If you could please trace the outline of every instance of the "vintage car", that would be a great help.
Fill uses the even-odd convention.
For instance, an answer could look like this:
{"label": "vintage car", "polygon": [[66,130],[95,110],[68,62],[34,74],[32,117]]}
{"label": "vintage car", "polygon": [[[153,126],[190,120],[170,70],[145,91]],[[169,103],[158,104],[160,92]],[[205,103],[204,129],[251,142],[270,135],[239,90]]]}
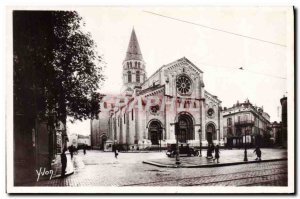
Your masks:
{"label": "vintage car", "polygon": [[[199,154],[199,150],[194,149],[193,147],[189,147],[189,145],[188,144],[184,144],[180,143],[178,147],[179,147],[179,154],[180,156],[184,155],[189,156],[198,156]],[[166,155],[169,157],[175,157],[176,155],[176,144],[168,144],[167,146],[167,150]]]}

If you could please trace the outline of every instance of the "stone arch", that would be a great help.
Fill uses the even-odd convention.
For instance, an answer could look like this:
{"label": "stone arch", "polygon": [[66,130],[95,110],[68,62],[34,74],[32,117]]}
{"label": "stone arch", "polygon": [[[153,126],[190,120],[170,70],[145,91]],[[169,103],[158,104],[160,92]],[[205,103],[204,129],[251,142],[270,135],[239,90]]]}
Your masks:
{"label": "stone arch", "polygon": [[176,121],[178,121],[179,125],[178,139],[180,143],[181,142],[185,143],[189,140],[193,140],[195,139],[194,128],[195,120],[193,116],[190,113],[186,112],[180,112],[176,117]]}
{"label": "stone arch", "polygon": [[206,129],[205,127],[206,133],[206,139],[208,143],[212,143],[214,139],[215,141],[217,138],[217,133],[216,124],[214,122],[210,122],[206,124]]}
{"label": "stone arch", "polygon": [[149,121],[147,125],[148,131],[148,139],[151,140],[152,145],[159,145],[160,140],[162,140],[163,136],[163,127],[162,123],[158,120],[157,119],[153,119]]}
{"label": "stone arch", "polygon": [[100,148],[103,149],[106,141],[107,141],[108,138],[106,134],[105,133],[100,135],[101,144]]}

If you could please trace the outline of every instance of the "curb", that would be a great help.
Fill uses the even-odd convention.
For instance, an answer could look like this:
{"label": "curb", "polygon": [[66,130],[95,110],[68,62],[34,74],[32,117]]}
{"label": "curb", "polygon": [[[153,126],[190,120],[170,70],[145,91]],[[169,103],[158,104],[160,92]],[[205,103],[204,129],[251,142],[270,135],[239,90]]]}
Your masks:
{"label": "curb", "polygon": [[265,162],[269,162],[282,161],[287,160],[287,158],[281,158],[277,159],[272,159],[268,160],[254,161],[241,162],[223,163],[215,164],[197,165],[177,165],[163,164],[150,161],[143,161],[142,163],[151,165],[159,167],[170,168],[206,168],[215,167],[230,166],[234,165],[249,164]]}
{"label": "curb", "polygon": [[[57,176],[53,176],[51,179],[51,180],[54,179],[62,178],[61,175],[55,175]],[[65,174],[64,178],[69,176],[75,173],[74,172],[73,170],[72,172],[68,173]]]}

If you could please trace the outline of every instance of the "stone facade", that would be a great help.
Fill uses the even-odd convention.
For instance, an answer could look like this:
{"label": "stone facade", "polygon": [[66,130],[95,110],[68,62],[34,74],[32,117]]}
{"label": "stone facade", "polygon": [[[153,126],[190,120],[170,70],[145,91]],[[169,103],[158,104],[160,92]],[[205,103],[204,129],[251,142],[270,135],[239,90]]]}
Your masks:
{"label": "stone facade", "polygon": [[[120,95],[112,96],[104,96],[102,100],[102,109],[99,116],[99,120],[95,120],[91,121],[92,140],[92,147],[95,147],[95,143],[100,144],[99,149],[103,145],[98,137],[102,135],[117,144],[121,145],[128,149],[139,148],[139,149],[160,147],[166,147],[167,143],[176,143],[175,128],[175,122],[179,123],[178,141],[182,143],[187,143],[191,146],[199,146],[201,137],[202,146],[207,146],[209,142],[223,145],[223,129],[220,121],[221,115],[221,101],[215,96],[206,91],[203,80],[203,72],[189,60],[184,57],[168,64],[162,66],[152,75],[146,79],[145,64],[137,40],[134,30],[133,30],[129,44],[128,50],[123,65],[123,91]],[[139,77],[132,74],[139,74]]]}
{"label": "stone facade", "polygon": [[226,108],[222,111],[223,119],[224,137],[226,137],[226,145],[229,147],[243,147],[245,140],[246,135],[246,141],[247,145],[254,146],[260,146],[267,145],[268,140],[270,140],[270,116],[264,112],[262,107],[253,106],[247,99],[243,104],[238,102],[230,108]]}
{"label": "stone facade", "polygon": [[271,137],[275,146],[283,146],[283,139],[282,128],[282,124],[281,122],[279,123],[275,121],[272,123],[271,124],[272,133],[271,131]]}

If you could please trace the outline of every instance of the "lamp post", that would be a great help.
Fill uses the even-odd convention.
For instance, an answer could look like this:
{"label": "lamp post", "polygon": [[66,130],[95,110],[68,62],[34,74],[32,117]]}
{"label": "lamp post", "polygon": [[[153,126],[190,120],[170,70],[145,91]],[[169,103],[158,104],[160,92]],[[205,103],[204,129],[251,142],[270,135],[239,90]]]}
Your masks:
{"label": "lamp post", "polygon": [[161,137],[162,133],[162,127],[160,127],[159,130],[159,152],[161,152],[161,139],[162,135]]}
{"label": "lamp post", "polygon": [[245,135],[244,148],[244,161],[248,161],[247,155],[247,151],[246,138],[246,134],[247,130],[245,130]]}
{"label": "lamp post", "polygon": [[200,148],[199,153],[200,151],[199,157],[202,157],[202,130],[200,125],[199,131],[198,129],[199,135]]}
{"label": "lamp post", "polygon": [[175,128],[176,142],[176,163],[175,161],[176,165],[177,165],[181,164],[179,154],[178,138],[179,132],[179,124],[177,121],[175,124]]}
{"label": "lamp post", "polygon": [[220,129],[217,129],[218,135],[218,143],[220,147]]}

